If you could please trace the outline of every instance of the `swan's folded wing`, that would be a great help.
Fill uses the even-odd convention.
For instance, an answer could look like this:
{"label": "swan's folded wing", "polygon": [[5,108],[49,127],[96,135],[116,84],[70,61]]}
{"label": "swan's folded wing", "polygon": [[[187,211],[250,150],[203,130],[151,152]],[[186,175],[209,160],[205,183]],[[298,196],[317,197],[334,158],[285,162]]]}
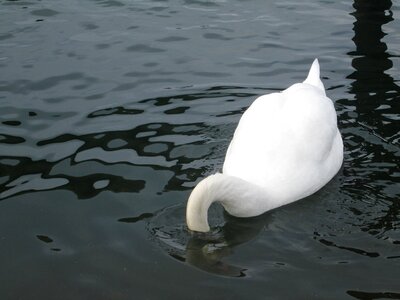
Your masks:
{"label": "swan's folded wing", "polygon": [[292,188],[293,194],[300,193],[304,195],[314,191],[315,187],[325,184],[328,177],[333,175],[326,176],[330,169],[325,162],[328,160],[337,135],[337,128],[336,113],[331,100],[322,93],[319,88],[306,84],[296,84],[281,93],[275,93],[258,98],[243,115],[239,123],[226,155],[223,172],[228,175],[235,176],[267,188],[279,192],[280,187],[285,187],[286,190]]}

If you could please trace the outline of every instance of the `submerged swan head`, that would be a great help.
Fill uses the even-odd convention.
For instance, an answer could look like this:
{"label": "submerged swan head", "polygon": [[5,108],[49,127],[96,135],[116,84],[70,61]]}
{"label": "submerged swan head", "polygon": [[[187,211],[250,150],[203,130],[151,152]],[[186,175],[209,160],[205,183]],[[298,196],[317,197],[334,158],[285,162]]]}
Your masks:
{"label": "submerged swan head", "polygon": [[264,95],[256,99],[243,115],[237,127],[226,154],[222,173],[218,173],[207,177],[198,183],[189,197],[186,210],[186,220],[189,230],[206,232],[210,230],[208,222],[208,210],[212,203],[219,202],[229,214],[238,217],[250,217],[257,216],[267,211],[311,195],[331,180],[340,168],[343,160],[343,146],[342,139],[337,127],[336,113],[332,101],[326,96],[324,86],[321,80],[318,60],[315,59],[304,82],[295,84],[279,93]]}

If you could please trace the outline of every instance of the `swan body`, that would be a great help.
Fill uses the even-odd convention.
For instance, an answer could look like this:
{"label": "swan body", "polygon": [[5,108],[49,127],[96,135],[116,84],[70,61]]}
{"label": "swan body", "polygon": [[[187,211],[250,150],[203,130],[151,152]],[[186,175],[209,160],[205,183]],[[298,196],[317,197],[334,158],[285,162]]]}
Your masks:
{"label": "swan body", "polygon": [[324,86],[321,80],[318,60],[315,58],[305,82],[294,84],[281,92],[261,96],[255,100],[242,116],[227,151],[222,172],[207,177],[200,182],[192,192],[187,203],[186,219],[189,230],[206,232],[210,230],[207,219],[208,209],[213,202],[220,202],[229,214],[239,217],[253,217],[275,208],[311,195],[329,182],[340,169],[343,159],[343,142],[337,126],[337,117],[332,101],[326,96]]}

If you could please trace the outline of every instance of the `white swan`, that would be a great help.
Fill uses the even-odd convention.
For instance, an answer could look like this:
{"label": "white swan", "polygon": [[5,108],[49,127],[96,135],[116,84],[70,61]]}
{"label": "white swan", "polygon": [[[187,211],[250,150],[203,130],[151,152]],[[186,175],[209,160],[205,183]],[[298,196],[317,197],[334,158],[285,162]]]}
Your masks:
{"label": "white swan", "polygon": [[281,92],[264,95],[256,99],[242,116],[227,151],[222,173],[212,175],[202,180],[191,193],[186,207],[186,220],[189,230],[204,232],[210,231],[207,218],[208,209],[213,202],[220,202],[229,214],[239,217],[250,217],[259,215],[267,211],[313,194],[331,180],[341,167],[343,159],[343,142],[337,126],[337,117],[332,101],[326,96],[324,86],[320,79],[319,61],[315,58],[305,82],[295,84]]}

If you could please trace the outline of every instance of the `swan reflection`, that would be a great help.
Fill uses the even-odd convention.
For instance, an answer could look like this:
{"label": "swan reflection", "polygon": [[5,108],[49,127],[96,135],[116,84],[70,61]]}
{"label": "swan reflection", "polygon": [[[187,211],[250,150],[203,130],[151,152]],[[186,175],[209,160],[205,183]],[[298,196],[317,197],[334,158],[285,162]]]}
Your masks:
{"label": "swan reflection", "polygon": [[172,207],[162,211],[150,220],[148,228],[152,236],[163,249],[173,258],[207,272],[220,275],[234,277],[242,277],[246,276],[246,267],[229,262],[229,257],[234,254],[236,247],[252,240],[267,226],[268,215],[263,215],[251,218],[236,218],[222,211],[220,207],[212,207],[210,217],[211,223],[224,223],[218,226],[212,226],[213,230],[207,233],[189,232],[181,216],[184,215],[184,207]]}

